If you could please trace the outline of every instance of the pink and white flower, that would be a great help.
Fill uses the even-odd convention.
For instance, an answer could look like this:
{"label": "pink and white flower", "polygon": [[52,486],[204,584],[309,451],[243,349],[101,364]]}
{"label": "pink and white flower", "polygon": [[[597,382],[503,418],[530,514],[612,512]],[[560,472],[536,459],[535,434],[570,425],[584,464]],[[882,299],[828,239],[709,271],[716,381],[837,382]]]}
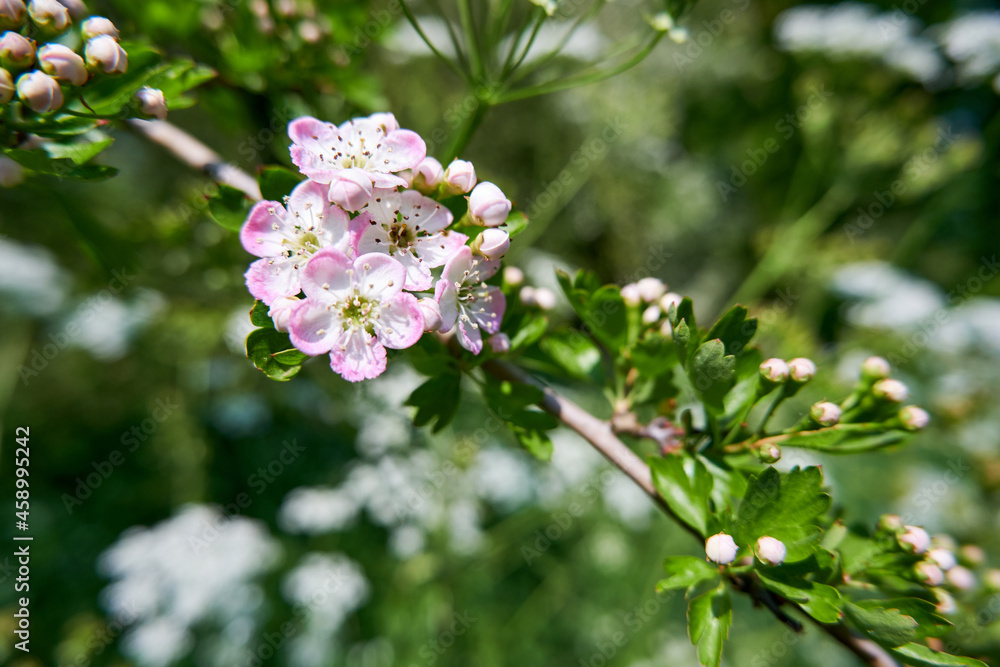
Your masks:
{"label": "pink and white flower", "polygon": [[450,330],[457,322],[460,345],[476,354],[481,352],[483,345],[483,334],[492,335],[499,331],[506,305],[504,296],[498,287],[482,284],[497,272],[501,262],[474,255],[468,246],[462,246],[446,263],[442,276],[435,286],[435,297],[441,308],[443,325],[442,330]]}
{"label": "pink and white flower", "polygon": [[426,156],[426,144],[416,133],[399,128],[396,119],[388,112],[348,121],[339,126],[310,117],[299,118],[289,124],[289,135],[293,142],[291,149],[292,160],[302,173],[317,182],[328,185],[330,200],[352,211],[358,210],[373,194],[373,188],[408,187],[407,180],[396,174],[416,167]]}
{"label": "pink and white flower", "polygon": [[331,367],[345,379],[353,382],[377,377],[386,369],[386,348],[403,349],[417,342],[424,330],[424,322],[416,296],[402,291],[407,272],[401,263],[387,255],[375,253],[364,254],[353,261],[341,250],[329,246],[315,254],[302,271],[301,285],[306,297],[293,313],[289,325],[290,339],[295,347],[310,356],[330,352]]}
{"label": "pink and white flower", "polygon": [[328,203],[325,186],[307,180],[296,187],[286,201],[286,205],[272,201],[264,201],[255,205],[241,231],[241,242],[247,251],[261,258],[252,264],[245,275],[247,287],[253,296],[268,305],[280,297],[294,297],[301,291],[300,274],[311,257],[322,248],[333,247],[344,253],[352,252],[349,231],[350,219],[345,211]]}
{"label": "pink and white flower", "polygon": [[362,215],[352,221],[358,253],[378,252],[388,254],[403,264],[407,272],[405,289],[420,291],[429,289],[434,284],[430,269],[442,266],[469,239],[465,235],[447,230],[453,219],[451,212],[439,203],[413,190],[401,191],[376,189],[372,198],[361,209]]}

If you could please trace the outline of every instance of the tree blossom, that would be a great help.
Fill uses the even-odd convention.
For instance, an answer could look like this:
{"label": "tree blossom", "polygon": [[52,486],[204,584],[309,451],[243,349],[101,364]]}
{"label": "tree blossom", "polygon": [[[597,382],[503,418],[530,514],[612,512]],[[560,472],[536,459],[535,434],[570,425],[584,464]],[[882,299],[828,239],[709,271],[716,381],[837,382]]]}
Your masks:
{"label": "tree blossom", "polygon": [[339,126],[310,117],[299,118],[289,124],[289,135],[293,142],[291,149],[292,160],[301,172],[316,182],[329,185],[329,199],[349,210],[358,210],[373,195],[373,188],[407,187],[409,183],[397,173],[415,168],[426,156],[425,142],[415,132],[400,129],[394,116],[388,112],[348,121]]}
{"label": "tree blossom", "polygon": [[325,247],[334,247],[345,253],[351,252],[348,214],[328,201],[325,186],[307,180],[295,188],[284,206],[279,202],[263,201],[254,206],[241,232],[241,242],[247,251],[261,258],[252,264],[245,275],[247,287],[253,296],[269,306],[277,298],[296,296],[300,291],[300,273],[313,254]]}
{"label": "tree blossom", "polygon": [[302,352],[313,355],[329,352],[332,368],[348,381],[356,381],[375,378],[386,369],[386,348],[402,349],[413,345],[423,333],[424,322],[416,296],[402,291],[407,271],[400,262],[384,254],[372,253],[362,255],[353,261],[341,251],[333,247],[325,248],[312,257],[302,272],[301,284],[306,297],[292,314],[289,327],[291,342]]}
{"label": "tree blossom", "polygon": [[403,264],[407,272],[405,290],[426,290],[431,288],[433,281],[430,269],[441,266],[465,244],[469,237],[446,229],[454,218],[447,208],[413,190],[403,191],[376,189],[373,196],[360,210],[362,215],[355,219],[353,225],[358,253],[378,252],[388,254]]}
{"label": "tree blossom", "polygon": [[482,333],[490,335],[498,333],[506,305],[504,296],[498,287],[481,284],[496,273],[500,265],[499,260],[489,260],[473,255],[469,246],[463,246],[448,261],[444,268],[442,278],[435,286],[435,298],[441,307],[443,330],[450,330],[457,322],[459,334],[458,338],[461,345],[476,354],[481,352],[483,346]]}

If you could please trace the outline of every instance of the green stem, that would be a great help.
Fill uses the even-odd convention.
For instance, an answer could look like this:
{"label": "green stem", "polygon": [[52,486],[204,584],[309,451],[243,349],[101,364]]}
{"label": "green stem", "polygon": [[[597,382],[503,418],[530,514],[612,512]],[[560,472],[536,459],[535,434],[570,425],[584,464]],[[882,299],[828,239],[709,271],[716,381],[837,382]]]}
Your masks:
{"label": "green stem", "polygon": [[580,15],[552,50],[529,66],[523,68],[519,68],[509,77],[507,85],[511,85],[523,79],[550,61],[558,55],[576,32],[580,25],[584,22],[596,16],[601,10],[606,0],[599,0],[590,10]]}
{"label": "green stem", "polygon": [[461,78],[471,84],[471,80],[468,73],[464,71],[453,61],[442,53],[430,40],[425,33],[414,15],[408,6],[405,0],[400,0],[400,4],[405,16],[420,37],[436,57],[441,60]]}
{"label": "green stem", "polygon": [[460,61],[465,69],[469,68],[468,60],[457,34],[454,29],[452,22],[442,7],[439,0],[432,0],[437,12],[445,23],[451,41],[457,57]]}
{"label": "green stem", "polygon": [[484,73],[479,41],[473,22],[472,13],[471,0],[459,0],[458,4],[461,24],[465,35],[465,39],[468,50],[468,57],[472,76],[475,81],[481,81]]}
{"label": "green stem", "polygon": [[453,138],[441,160],[442,164],[448,164],[464,151],[476,131],[489,111],[491,104],[490,100],[484,100],[480,99],[478,105],[471,115],[467,117],[457,133]]}

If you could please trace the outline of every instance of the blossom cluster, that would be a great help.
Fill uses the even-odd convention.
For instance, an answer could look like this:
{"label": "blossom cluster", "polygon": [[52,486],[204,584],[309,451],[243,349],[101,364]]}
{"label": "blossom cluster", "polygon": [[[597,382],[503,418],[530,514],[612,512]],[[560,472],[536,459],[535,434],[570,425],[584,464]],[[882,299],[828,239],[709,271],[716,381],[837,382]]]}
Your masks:
{"label": "blossom cluster", "polygon": [[[336,125],[307,116],[289,123],[292,161],[306,177],[283,202],[263,201],[253,207],[240,233],[244,248],[258,258],[244,275],[250,294],[270,307],[269,314],[278,330],[288,332],[293,346],[310,356],[329,354],[332,368],[350,382],[374,378],[386,369],[386,348],[401,349],[414,345],[426,331],[447,333],[456,327],[458,343],[475,354],[481,353],[485,336],[498,334],[506,303],[500,288],[485,283],[497,272],[510,243],[509,234],[499,227],[506,222],[512,204],[495,184],[477,181],[473,164],[457,159],[446,168],[426,153],[426,144],[416,133],[400,128],[392,114],[382,113]],[[468,194],[466,214],[457,221],[444,200]],[[473,240],[457,228],[485,227]]]}

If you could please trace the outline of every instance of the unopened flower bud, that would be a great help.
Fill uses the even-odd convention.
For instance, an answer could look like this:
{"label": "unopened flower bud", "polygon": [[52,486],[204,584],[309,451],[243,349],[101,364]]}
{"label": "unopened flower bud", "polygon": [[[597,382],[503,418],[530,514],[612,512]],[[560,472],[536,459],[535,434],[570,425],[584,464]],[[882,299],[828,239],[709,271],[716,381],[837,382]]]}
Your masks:
{"label": "unopened flower bud", "polygon": [[0,105],[10,102],[16,94],[16,89],[13,78],[10,72],[5,69],[0,68]]}
{"label": "unopened flower bud", "polygon": [[551,290],[543,287],[540,287],[535,289],[534,297],[537,307],[544,311],[549,311],[555,308],[557,301],[555,293]]}
{"label": "unopened flower bud", "polygon": [[865,360],[862,365],[862,377],[867,380],[872,381],[889,377],[891,369],[888,361],[881,357],[877,356],[871,356]]}
{"label": "unopened flower bud", "polygon": [[949,584],[960,590],[968,590],[974,588],[976,584],[976,579],[974,574],[968,569],[960,565],[959,564],[947,571],[946,578]]}
{"label": "unopened flower bud", "polygon": [[985,579],[986,584],[991,590],[1000,591],[1000,569],[991,568],[985,572],[984,581]]}
{"label": "unopened flower bud", "polygon": [[885,514],[880,517],[879,524],[879,529],[895,532],[904,528],[904,524],[902,519],[899,515],[893,514]]}
{"label": "unopened flower bud", "polygon": [[12,159],[6,156],[0,155],[0,187],[11,188],[21,184],[25,179],[24,167]]}
{"label": "unopened flower bud", "polygon": [[683,299],[682,295],[672,292],[668,292],[661,297],[658,304],[664,313],[668,313],[671,307],[679,305]]}
{"label": "unopened flower bud", "polygon": [[58,35],[66,31],[70,26],[72,22],[68,9],[56,0],[31,0],[28,6],[28,12],[33,24],[42,32],[51,35]]}
{"label": "unopened flower bud", "polygon": [[481,182],[473,189],[469,199],[469,213],[474,223],[489,227],[495,227],[501,225],[505,222],[512,208],[512,204],[497,186],[489,182]]}
{"label": "unopened flower bud", "polygon": [[908,396],[908,389],[905,384],[896,379],[886,378],[876,382],[872,389],[874,395],[878,398],[897,403],[905,400]]}
{"label": "unopened flower bud", "polygon": [[675,27],[675,22],[669,13],[665,12],[659,12],[649,19],[650,25],[659,32],[667,32]]}
{"label": "unopened flower bud", "polygon": [[772,464],[780,460],[782,453],[780,448],[777,444],[772,443],[762,446],[758,450],[758,457],[763,463]]}
{"label": "unopened flower bud", "polygon": [[20,76],[16,85],[18,96],[22,102],[38,113],[47,113],[57,110],[63,105],[64,97],[57,81],[47,74],[36,70]]}
{"label": "unopened flower bud", "polygon": [[935,562],[941,569],[946,571],[956,566],[957,561],[953,553],[949,550],[944,548],[939,547],[930,550],[927,554],[928,559]]}
{"label": "unopened flower bud", "polygon": [[839,406],[831,402],[824,401],[818,402],[811,407],[810,412],[810,417],[822,426],[827,427],[832,426],[838,423],[841,417],[841,410]]}
{"label": "unopened flower bud", "polygon": [[525,277],[523,271],[517,267],[513,266],[508,266],[504,268],[503,275],[503,282],[512,287],[520,286],[523,282]]}
{"label": "unopened flower bud", "polygon": [[490,228],[480,233],[471,245],[473,252],[483,256],[489,260],[494,260],[502,258],[508,251],[510,247],[510,241],[509,234],[505,231],[500,229]]}
{"label": "unopened flower bud", "polygon": [[901,545],[906,549],[917,554],[922,554],[926,552],[930,545],[931,541],[930,537],[926,531],[920,527],[907,525],[904,533],[898,539]]}
{"label": "unopened flower bud", "polygon": [[898,416],[905,429],[912,431],[917,431],[922,429],[929,423],[930,417],[926,411],[916,406],[908,406],[903,408],[899,411]]}
{"label": "unopened flower bud", "polygon": [[168,112],[167,104],[164,94],[161,90],[145,86],[135,93],[136,100],[138,101],[141,113],[145,116],[162,120],[166,119]]}
{"label": "unopened flower bud", "polygon": [[437,301],[432,298],[423,298],[418,301],[418,306],[422,314],[424,323],[424,331],[438,331],[442,326],[443,322],[440,307]]}
{"label": "unopened flower bud", "polygon": [[418,190],[426,194],[434,191],[444,178],[444,170],[439,161],[432,157],[426,157],[413,169],[413,187]]}
{"label": "unopened flower bud", "polygon": [[757,540],[756,546],[758,558],[763,562],[772,565],[779,565],[785,560],[787,553],[786,546],[778,539],[768,536],[763,536]]}
{"label": "unopened flower bud", "polygon": [[929,586],[940,586],[945,580],[944,574],[938,566],[927,561],[917,564],[916,568],[919,579]]}
{"label": "unopened flower bud", "polygon": [[90,77],[82,57],[69,48],[60,44],[47,44],[38,50],[38,59],[40,67],[43,71],[59,80],[77,86],[83,86]]}
{"label": "unopened flower bud", "polygon": [[27,38],[15,32],[7,31],[0,38],[0,66],[13,72],[21,71],[30,67],[35,63],[36,51],[34,43]]}
{"label": "unopened flower bud", "polygon": [[0,0],[0,29],[18,29],[24,25],[27,10],[23,0]]}
{"label": "unopened flower bud", "polygon": [[273,301],[268,312],[268,316],[272,319],[275,329],[280,332],[287,332],[293,311],[302,301],[294,297],[279,297]]}
{"label": "unopened flower bud", "polygon": [[957,606],[953,597],[945,591],[941,590],[936,590],[935,594],[937,598],[936,611],[940,614],[948,615],[957,611]]}
{"label": "unopened flower bud", "polygon": [[649,325],[656,323],[660,319],[662,312],[658,305],[652,305],[645,309],[642,314],[642,323]]}
{"label": "unopened flower bud", "polygon": [[667,338],[671,338],[673,333],[673,328],[669,320],[670,319],[663,319],[665,320],[661,323],[660,332],[661,335]]}
{"label": "unopened flower bud", "polygon": [[719,533],[709,537],[706,541],[705,546],[707,560],[723,565],[731,563],[735,560],[738,550],[734,540],[731,536],[724,533]]}
{"label": "unopened flower bud", "polygon": [[656,303],[666,292],[666,286],[661,280],[651,277],[647,277],[641,279],[636,283],[640,297],[645,303]]}
{"label": "unopened flower bud", "polygon": [[315,21],[307,20],[299,23],[297,30],[299,35],[305,43],[313,44],[317,43],[322,39],[323,35],[321,27]]}
{"label": "unopened flower bud", "polygon": [[89,16],[89,10],[83,0],[59,0],[57,1],[65,7],[74,21],[80,22]]}
{"label": "unopened flower bud", "polygon": [[443,178],[445,185],[444,190],[446,195],[466,194],[473,190],[477,183],[477,179],[475,169],[471,162],[456,159],[451,162],[445,171]]}
{"label": "unopened flower bud", "polygon": [[985,562],[985,553],[983,549],[977,545],[970,544],[961,547],[960,552],[961,559],[974,566],[979,566]]}
{"label": "unopened flower bud", "polygon": [[84,41],[102,35],[106,35],[118,40],[120,35],[119,31],[112,21],[104,17],[96,16],[88,18],[84,21],[81,27],[81,31]]}
{"label": "unopened flower bud", "polygon": [[621,296],[627,306],[639,306],[642,302],[641,294],[637,283],[630,283],[623,286],[620,291]]}
{"label": "unopened flower bud", "polygon": [[511,342],[509,336],[503,333],[498,333],[491,336],[487,340],[487,342],[494,354],[503,354],[509,352],[511,346]]}
{"label": "unopened flower bud", "polygon": [[790,372],[787,363],[782,359],[772,358],[765,361],[760,365],[759,370],[760,374],[764,379],[774,383],[783,383],[788,380]]}
{"label": "unopened flower bud", "polygon": [[803,383],[807,382],[813,378],[817,370],[814,362],[807,358],[794,358],[788,362],[790,378],[797,383]]}
{"label": "unopened flower bud", "polygon": [[121,74],[126,72],[128,67],[128,59],[127,54],[114,38],[108,35],[100,35],[89,40],[86,44],[85,51],[86,63],[92,71],[108,74]]}

